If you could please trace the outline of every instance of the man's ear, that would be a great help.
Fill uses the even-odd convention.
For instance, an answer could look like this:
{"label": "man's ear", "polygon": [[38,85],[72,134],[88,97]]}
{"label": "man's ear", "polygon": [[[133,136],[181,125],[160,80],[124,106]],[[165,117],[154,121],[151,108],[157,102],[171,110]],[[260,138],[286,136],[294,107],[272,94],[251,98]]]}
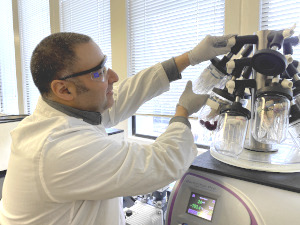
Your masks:
{"label": "man's ear", "polygon": [[70,82],[59,80],[53,80],[51,83],[51,89],[54,95],[60,99],[67,101],[71,101],[74,99],[75,95],[74,95],[76,92],[74,87],[73,87],[74,85]]}

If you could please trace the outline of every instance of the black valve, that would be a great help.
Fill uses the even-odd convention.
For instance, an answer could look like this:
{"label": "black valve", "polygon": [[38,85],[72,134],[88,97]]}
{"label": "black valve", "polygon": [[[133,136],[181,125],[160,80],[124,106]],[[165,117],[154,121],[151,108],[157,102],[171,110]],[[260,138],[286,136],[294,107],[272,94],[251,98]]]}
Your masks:
{"label": "black valve", "polygon": [[274,31],[270,32],[267,38],[270,44],[269,45],[270,49],[271,48],[275,46],[280,50],[282,46],[284,38],[283,37],[283,30],[279,30],[281,31]]}
{"label": "black valve", "polygon": [[245,88],[256,88],[256,81],[253,79],[250,79],[246,80],[235,80],[235,90],[234,95],[243,98],[245,93]]}
{"label": "black valve", "polygon": [[293,78],[294,75],[299,73],[299,72],[296,67],[295,67],[293,63],[292,63],[290,64],[289,64],[286,70],[287,74],[289,77],[289,78]]}
{"label": "black valve", "polygon": [[242,53],[241,51],[241,56],[243,57],[247,57],[252,53],[253,49],[253,45],[249,44],[243,49]]}
{"label": "black valve", "polygon": [[234,60],[235,64],[235,67],[232,72],[232,76],[236,76],[234,77],[238,78],[240,77],[243,70],[245,66],[249,66],[253,65],[251,63],[251,61],[252,63],[251,58],[244,57],[246,58],[236,59]]}
{"label": "black valve", "polygon": [[292,63],[297,69],[299,65],[299,61],[295,60],[294,59]]}
{"label": "black valve", "polygon": [[249,79],[252,73],[252,67],[250,66],[246,66],[243,71],[242,73],[242,77],[245,79]]}
{"label": "black valve", "polygon": [[244,36],[236,36],[236,44],[231,48],[231,52],[234,54],[237,54],[245,44],[257,44],[258,40],[258,36],[256,35],[248,35]]}
{"label": "black valve", "polygon": [[284,39],[283,46],[283,51],[284,55],[291,54],[291,55],[293,54],[293,50],[292,46],[295,46],[299,44],[299,37],[297,36],[293,37],[291,37]]}

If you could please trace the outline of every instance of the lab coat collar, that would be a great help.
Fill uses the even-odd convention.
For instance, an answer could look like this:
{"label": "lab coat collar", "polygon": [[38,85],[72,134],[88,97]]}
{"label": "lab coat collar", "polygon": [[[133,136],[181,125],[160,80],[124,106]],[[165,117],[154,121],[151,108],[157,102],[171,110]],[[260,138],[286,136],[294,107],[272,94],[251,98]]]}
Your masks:
{"label": "lab coat collar", "polygon": [[100,112],[95,112],[80,110],[63,104],[57,103],[59,102],[52,101],[46,98],[42,97],[42,98],[48,105],[61,112],[69,116],[82,119],[86,122],[92,125],[97,125],[101,124],[102,117]]}

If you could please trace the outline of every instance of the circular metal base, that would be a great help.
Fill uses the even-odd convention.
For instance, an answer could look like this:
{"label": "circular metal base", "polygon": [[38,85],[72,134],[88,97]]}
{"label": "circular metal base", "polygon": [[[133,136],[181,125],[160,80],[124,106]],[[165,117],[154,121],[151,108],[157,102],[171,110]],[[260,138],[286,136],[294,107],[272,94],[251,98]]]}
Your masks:
{"label": "circular metal base", "polygon": [[300,172],[300,151],[296,148],[286,145],[280,145],[277,152],[260,152],[252,151],[245,149],[243,149],[242,153],[237,157],[222,154],[218,152],[212,146],[210,149],[210,154],[216,159],[224,163],[234,166],[242,168],[262,171],[271,172],[291,173],[296,172]]}

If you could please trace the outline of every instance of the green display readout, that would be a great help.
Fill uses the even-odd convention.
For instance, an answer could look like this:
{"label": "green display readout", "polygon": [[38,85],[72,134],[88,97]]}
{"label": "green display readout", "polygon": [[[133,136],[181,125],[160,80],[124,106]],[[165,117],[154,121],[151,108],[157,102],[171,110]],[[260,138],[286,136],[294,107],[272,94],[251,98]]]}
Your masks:
{"label": "green display readout", "polygon": [[190,196],[189,202],[188,205],[186,212],[189,214],[211,221],[212,219],[213,214],[215,205],[217,200],[209,198],[205,196],[195,193],[192,192]]}

